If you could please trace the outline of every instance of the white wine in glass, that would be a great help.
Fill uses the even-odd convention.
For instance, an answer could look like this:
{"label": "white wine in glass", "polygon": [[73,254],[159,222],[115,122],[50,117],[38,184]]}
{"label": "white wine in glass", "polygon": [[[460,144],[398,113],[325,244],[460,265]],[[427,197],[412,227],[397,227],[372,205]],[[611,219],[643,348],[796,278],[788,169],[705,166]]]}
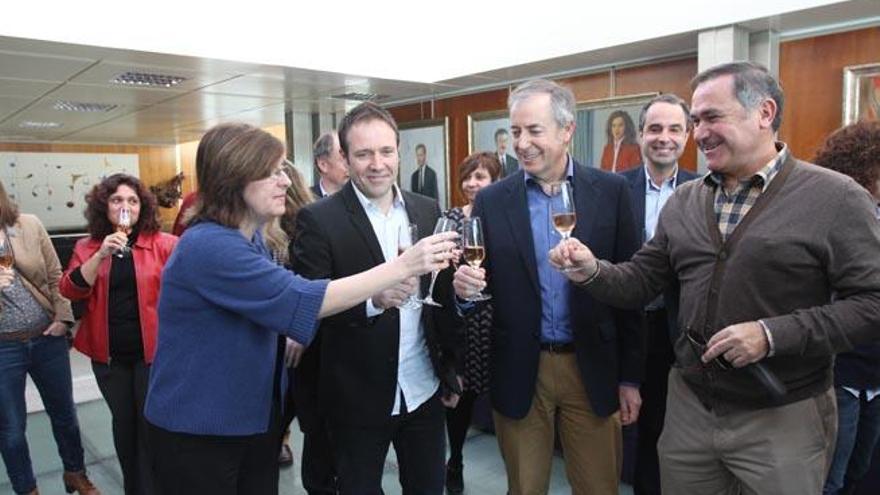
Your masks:
{"label": "white wine in glass", "polygon": [[[576,224],[576,213],[572,187],[568,180],[552,185],[551,190],[551,198],[550,209],[551,223],[561,237],[560,243],[566,242],[571,236]],[[560,271],[568,271],[573,270],[570,268],[564,268]]]}
{"label": "white wine in glass", "polygon": [[[129,208],[123,208],[119,210],[118,217],[118,222],[116,226],[116,231],[126,233],[124,234],[129,235],[131,228],[131,212]],[[122,258],[129,250],[128,246],[124,246],[117,251],[116,256]]]}
{"label": "white wine in glass", "polygon": [[[486,258],[481,221],[480,217],[472,217],[465,220],[463,227],[463,238],[462,242],[465,261],[473,268],[478,269]],[[485,301],[492,298],[481,291],[476,294],[465,299],[469,301]]]}
{"label": "white wine in glass", "polygon": [[0,268],[9,269],[13,267],[14,263],[14,257],[13,252],[5,235],[1,235],[0,238]]}
{"label": "white wine in glass", "polygon": [[[418,226],[415,224],[404,224],[399,226],[398,233],[398,256],[408,249],[419,240]],[[399,307],[405,309],[419,309],[422,305],[420,300],[413,294],[408,297]]]}

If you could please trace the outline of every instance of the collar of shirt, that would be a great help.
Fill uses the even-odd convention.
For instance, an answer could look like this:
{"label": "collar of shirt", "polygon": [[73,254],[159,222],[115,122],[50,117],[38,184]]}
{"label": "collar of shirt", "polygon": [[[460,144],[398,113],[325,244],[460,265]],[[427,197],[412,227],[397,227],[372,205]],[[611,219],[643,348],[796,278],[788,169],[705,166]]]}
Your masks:
{"label": "collar of shirt", "polygon": [[[571,155],[567,155],[566,178],[570,183],[573,176],[573,160]],[[527,186],[532,183],[539,186],[539,180],[533,175],[525,171],[524,176],[524,180]]]}
{"label": "collar of shirt", "polygon": [[[376,212],[382,215],[385,215],[376,204],[362,193],[353,181],[352,185],[358,200],[364,209],[369,212],[372,211]],[[397,184],[392,184],[393,197],[392,207],[390,211],[399,208],[405,208],[405,203],[401,192]]]}
{"label": "collar of shirt", "polygon": [[[652,191],[660,191],[662,186],[658,188],[653,182],[653,180],[648,171],[647,165],[644,166],[644,171],[646,178],[646,192]],[[669,178],[664,181],[664,184],[669,184],[674,190],[677,186],[677,182],[678,164],[676,163],[672,174]]]}
{"label": "collar of shirt", "polygon": [[[773,179],[781,169],[787,158],[788,154],[788,148],[786,144],[782,142],[776,142],[777,151],[777,155],[751,177],[740,182],[741,184],[757,184],[761,186],[761,193],[765,192]],[[703,179],[706,184],[714,188],[722,184],[724,180],[722,173],[710,172]]]}
{"label": "collar of shirt", "polygon": [[[327,191],[323,185],[323,178],[322,178],[320,179],[319,180],[319,188],[321,195],[321,197],[325,197],[329,195],[328,194]],[[357,188],[354,189],[357,191]]]}

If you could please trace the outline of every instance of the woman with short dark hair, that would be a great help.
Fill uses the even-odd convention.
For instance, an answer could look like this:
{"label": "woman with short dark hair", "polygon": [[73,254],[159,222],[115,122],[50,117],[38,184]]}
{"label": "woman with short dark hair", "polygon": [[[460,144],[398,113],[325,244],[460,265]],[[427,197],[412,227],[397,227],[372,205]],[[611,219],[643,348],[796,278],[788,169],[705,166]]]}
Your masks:
{"label": "woman with short dark hair", "polygon": [[84,301],[86,307],[73,346],[92,359],[92,367],[100,390],[111,412],[114,444],[123,474],[126,495],[155,493],[145,438],[145,424],[143,414],[150,367],[154,357],[157,328],[157,306],[162,270],[177,241],[176,237],[159,231],[156,199],[138,178],[125,174],[114,174],[104,179],[87,194],[85,216],[88,222],[89,236],[78,241],[61,283],[61,293],[73,301]]}

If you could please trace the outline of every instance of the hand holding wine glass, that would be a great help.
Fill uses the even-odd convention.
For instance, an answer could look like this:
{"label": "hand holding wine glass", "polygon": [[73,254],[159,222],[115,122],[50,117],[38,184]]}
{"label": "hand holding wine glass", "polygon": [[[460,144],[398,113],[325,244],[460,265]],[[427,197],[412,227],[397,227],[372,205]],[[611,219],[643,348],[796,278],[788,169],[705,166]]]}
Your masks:
{"label": "hand holding wine glass", "polygon": [[[551,195],[550,210],[551,222],[553,226],[562,238],[559,244],[564,244],[570,239],[576,224],[576,213],[572,187],[568,181],[564,181],[551,186]],[[571,269],[568,267],[559,268],[564,272]]]}
{"label": "hand holding wine glass", "polygon": [[[440,216],[435,225],[434,234],[440,234],[444,232],[455,232],[457,228],[457,223],[448,217]],[[427,297],[421,300],[422,303],[432,306],[439,307],[443,306],[433,299],[433,291],[439,271],[440,270],[433,270],[430,285],[428,289]],[[454,255],[454,249],[449,251]]]}

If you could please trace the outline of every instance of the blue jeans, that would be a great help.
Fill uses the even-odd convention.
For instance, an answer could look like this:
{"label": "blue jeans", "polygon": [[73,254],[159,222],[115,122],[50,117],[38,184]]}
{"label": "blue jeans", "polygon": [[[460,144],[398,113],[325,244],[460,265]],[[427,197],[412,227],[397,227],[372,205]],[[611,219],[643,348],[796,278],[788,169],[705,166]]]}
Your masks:
{"label": "blue jeans", "polygon": [[51,422],[53,433],[65,471],[84,471],[84,456],[72,393],[72,382],[68,344],[66,337],[39,336],[24,342],[0,341],[0,448],[9,478],[16,493],[28,493],[37,487],[31,463],[25,432],[27,419],[25,397],[26,374],[30,374],[40,394]]}
{"label": "blue jeans", "polygon": [[836,495],[847,485],[859,482],[866,474],[869,469],[875,445],[880,437],[880,396],[869,402],[864,398],[859,398],[840,387],[836,387],[838,410],[838,434],[834,458],[823,491],[824,495]]}

